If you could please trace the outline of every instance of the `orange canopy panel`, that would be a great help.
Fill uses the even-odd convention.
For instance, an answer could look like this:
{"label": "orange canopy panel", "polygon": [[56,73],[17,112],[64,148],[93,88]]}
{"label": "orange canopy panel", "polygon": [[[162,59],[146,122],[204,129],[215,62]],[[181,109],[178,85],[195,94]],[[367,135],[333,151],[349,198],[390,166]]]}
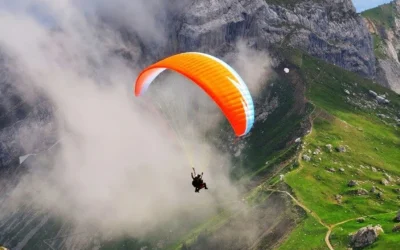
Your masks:
{"label": "orange canopy panel", "polygon": [[168,57],[149,66],[140,73],[136,81],[135,88],[135,95],[139,96],[143,94],[156,77],[166,69],[172,70],[181,74],[191,80],[207,93],[215,102],[219,107],[230,123],[237,137],[238,136],[245,136],[251,129],[254,122],[254,107],[252,98],[248,89],[244,81],[233,68],[221,60],[217,58],[207,54],[196,52],[187,52]]}

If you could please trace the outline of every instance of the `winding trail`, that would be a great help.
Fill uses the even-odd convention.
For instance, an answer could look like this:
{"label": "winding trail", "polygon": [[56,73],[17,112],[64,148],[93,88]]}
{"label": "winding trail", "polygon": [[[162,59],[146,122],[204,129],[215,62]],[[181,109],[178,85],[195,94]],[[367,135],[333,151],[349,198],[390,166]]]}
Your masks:
{"label": "winding trail", "polygon": [[[266,190],[270,191],[275,192],[283,193],[289,196],[297,205],[301,207],[309,214],[313,217],[323,226],[328,229],[328,232],[325,238],[325,242],[330,250],[334,250],[331,244],[330,245],[329,237],[330,233],[332,230],[332,226],[328,225],[322,221],[322,219],[315,213],[311,210],[305,205],[299,201],[293,196],[288,192],[286,191],[279,190],[267,188]],[[343,222],[344,223],[347,221]]]}
{"label": "winding trail", "polygon": [[[330,245],[330,249],[334,249],[333,248],[330,243],[329,238],[333,229],[337,226],[344,224],[348,222],[353,221],[361,217],[366,217],[364,216],[359,216],[359,217],[348,219],[329,226],[329,229],[327,233],[326,232],[325,241],[327,244],[329,248]],[[374,214],[370,215],[365,215],[368,216],[375,216],[387,214],[393,214],[397,212],[398,211],[390,211],[390,212]]]}
{"label": "winding trail", "polygon": [[283,193],[289,196],[297,205],[301,207],[309,214],[313,217],[323,226],[328,229],[328,230],[325,236],[325,242],[328,247],[330,250],[334,250],[333,246],[331,244],[329,239],[333,229],[337,226],[344,224],[348,222],[353,221],[361,217],[376,216],[380,215],[396,213],[398,211],[393,211],[381,213],[362,216],[360,216],[342,221],[335,224],[329,225],[323,222],[321,218],[316,213],[311,210],[305,205],[299,201],[289,193],[289,192],[276,189],[266,188],[267,191]]}

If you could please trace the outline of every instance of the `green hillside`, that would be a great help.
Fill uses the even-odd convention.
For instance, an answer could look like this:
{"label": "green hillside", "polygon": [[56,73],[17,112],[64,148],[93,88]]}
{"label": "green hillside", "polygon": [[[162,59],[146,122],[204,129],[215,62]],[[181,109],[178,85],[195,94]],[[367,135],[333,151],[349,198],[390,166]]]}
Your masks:
{"label": "green hillside", "polygon": [[[299,168],[285,176],[284,180],[293,190],[297,198],[319,218],[324,226],[328,227],[347,220],[353,221],[363,216],[391,213],[392,218],[399,208],[400,200],[399,191],[400,177],[400,135],[398,122],[400,102],[399,96],[393,92],[377,85],[354,74],[305,55],[303,55],[300,70],[307,84],[307,97],[316,107],[311,117],[313,121],[313,128],[311,134],[305,138],[301,156],[306,155],[311,157],[310,161],[301,160]],[[394,237],[400,242],[400,235],[391,232],[391,227],[381,239],[374,244],[375,249],[392,249]],[[349,241],[347,237],[339,237],[334,229],[332,236],[332,244],[335,249],[346,249]],[[381,94],[387,93],[390,105],[379,105],[369,93],[369,89]],[[360,224],[358,228],[342,225],[340,235],[346,235],[363,226],[370,224],[382,224],[386,222],[372,221],[367,220],[364,224]],[[325,242],[320,243],[320,238],[326,236],[324,232],[309,238],[315,249],[326,249]],[[301,242],[303,237],[292,233],[281,249],[289,248]],[[355,180],[358,184],[353,187],[347,186],[351,180]],[[341,146],[345,147],[347,152],[340,152],[335,149]],[[303,224],[313,227],[308,218]],[[382,184],[383,179],[391,179],[386,185]],[[328,150],[327,144],[332,145],[332,151]],[[386,237],[391,240],[385,241]],[[351,94],[346,94],[346,90]]]}

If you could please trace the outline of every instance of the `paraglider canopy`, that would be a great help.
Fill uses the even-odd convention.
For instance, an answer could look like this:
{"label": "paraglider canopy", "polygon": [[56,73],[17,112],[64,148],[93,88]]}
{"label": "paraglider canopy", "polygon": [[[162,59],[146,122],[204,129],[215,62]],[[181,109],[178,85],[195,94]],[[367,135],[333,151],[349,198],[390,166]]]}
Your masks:
{"label": "paraglider canopy", "polygon": [[230,123],[234,131],[237,136],[245,136],[251,129],[254,122],[254,107],[252,98],[248,89],[244,81],[234,69],[220,59],[207,54],[195,52],[185,52],[187,53],[176,54],[159,61],[143,70],[139,75],[135,84],[135,95],[139,96],[143,94],[156,77],[166,69],[172,70],[179,73],[188,78],[196,84],[207,93],[220,108]]}
{"label": "paraglider canopy", "polygon": [[289,69],[288,68],[284,68],[284,72],[287,73],[289,73]]}

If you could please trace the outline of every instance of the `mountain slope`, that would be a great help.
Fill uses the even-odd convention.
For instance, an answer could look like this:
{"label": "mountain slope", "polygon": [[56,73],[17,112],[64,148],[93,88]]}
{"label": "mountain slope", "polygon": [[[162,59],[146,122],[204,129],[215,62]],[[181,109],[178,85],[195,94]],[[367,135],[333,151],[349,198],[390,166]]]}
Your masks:
{"label": "mountain slope", "polygon": [[400,1],[397,0],[390,3],[382,5],[372,9],[363,12],[362,14],[371,34],[372,34],[374,42],[374,49],[377,60],[377,81],[385,86],[390,88],[400,94],[400,83],[399,79],[400,65],[399,60],[400,42]]}

